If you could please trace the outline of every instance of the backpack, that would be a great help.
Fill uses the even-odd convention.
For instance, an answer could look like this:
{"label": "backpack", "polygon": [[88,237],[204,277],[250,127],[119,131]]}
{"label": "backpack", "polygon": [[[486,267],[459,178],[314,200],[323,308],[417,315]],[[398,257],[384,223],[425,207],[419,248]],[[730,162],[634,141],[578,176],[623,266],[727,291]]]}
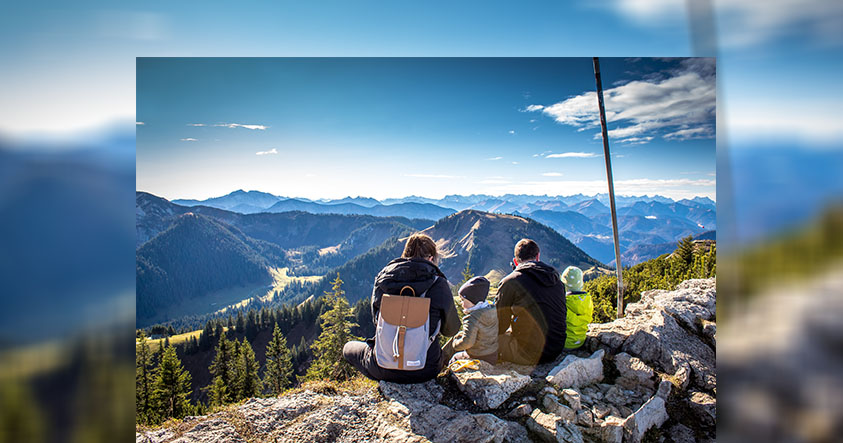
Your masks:
{"label": "backpack", "polygon": [[[430,328],[430,298],[426,297],[428,290],[417,296],[411,286],[403,286],[398,295],[382,295],[375,337],[375,356],[378,366],[385,369],[393,369],[409,371],[419,370],[425,368],[427,352],[439,332],[439,324],[432,338],[429,334]],[[406,296],[402,295],[407,288],[412,292],[412,296]],[[438,279],[438,275],[434,280],[434,285]]]}

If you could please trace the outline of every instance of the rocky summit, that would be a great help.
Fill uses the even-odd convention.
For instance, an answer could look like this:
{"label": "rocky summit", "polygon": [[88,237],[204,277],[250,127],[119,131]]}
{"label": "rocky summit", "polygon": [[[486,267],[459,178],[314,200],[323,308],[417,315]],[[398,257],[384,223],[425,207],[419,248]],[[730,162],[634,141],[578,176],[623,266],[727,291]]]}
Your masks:
{"label": "rocky summit", "polygon": [[533,367],[504,364],[493,366],[483,363],[453,365],[435,380],[422,384],[404,385],[382,382],[372,388],[350,392],[302,390],[276,398],[254,398],[207,416],[185,418],[154,429],[138,429],[135,441],[154,443],[289,441],[476,442],[533,441],[682,442],[715,440],[716,380],[715,362],[716,322],[715,279],[684,281],[673,291],[656,290],[643,293],[639,302],[628,305],[625,317],[609,323],[590,325],[586,344],[575,353],[561,356],[554,362]]}

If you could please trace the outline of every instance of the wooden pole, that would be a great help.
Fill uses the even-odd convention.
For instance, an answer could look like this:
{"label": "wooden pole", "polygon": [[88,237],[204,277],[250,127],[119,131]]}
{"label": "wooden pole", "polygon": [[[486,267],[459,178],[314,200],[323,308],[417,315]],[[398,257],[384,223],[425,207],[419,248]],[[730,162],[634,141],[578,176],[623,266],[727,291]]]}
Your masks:
{"label": "wooden pole", "polygon": [[605,113],[602,84],[598,57],[593,57],[593,63],[596,82],[599,111],[607,176],[609,197],[613,232],[617,281],[617,318],[622,318],[624,313],[623,300],[623,290],[622,269],[620,252],[618,228],[611,161]]}

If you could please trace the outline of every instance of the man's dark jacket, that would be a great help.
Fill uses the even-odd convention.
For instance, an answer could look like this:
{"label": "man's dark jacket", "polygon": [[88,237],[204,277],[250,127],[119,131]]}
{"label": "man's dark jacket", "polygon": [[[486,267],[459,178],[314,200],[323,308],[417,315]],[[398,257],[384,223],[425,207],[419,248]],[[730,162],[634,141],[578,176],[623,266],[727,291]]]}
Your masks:
{"label": "man's dark jacket", "polygon": [[541,363],[552,361],[564,348],[566,336],[566,302],[565,287],[558,272],[552,267],[540,261],[530,261],[518,265],[514,271],[501,280],[498,292],[497,310],[499,322],[499,334],[504,334],[511,324],[513,338],[517,341],[519,350],[526,355]]}

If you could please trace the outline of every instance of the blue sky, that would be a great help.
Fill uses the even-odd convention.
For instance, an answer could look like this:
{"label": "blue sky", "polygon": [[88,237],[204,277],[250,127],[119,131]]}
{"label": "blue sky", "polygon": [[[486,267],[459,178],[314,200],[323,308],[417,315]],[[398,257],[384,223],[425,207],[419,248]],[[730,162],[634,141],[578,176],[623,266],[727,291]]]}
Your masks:
{"label": "blue sky", "polygon": [[[170,198],[207,198],[243,188],[311,198],[329,198],[360,195],[382,198],[418,195],[438,198],[450,193],[516,193],[560,195],[606,192],[605,173],[594,92],[593,68],[591,58],[531,59],[472,58],[208,59],[139,59],[137,71],[137,188]],[[714,136],[715,80],[713,59],[668,60],[605,58],[601,64],[606,99],[617,193],[628,195],[661,194],[679,199],[701,195],[715,198],[715,147]]]}
{"label": "blue sky", "polygon": [[134,66],[136,56],[664,56],[718,56],[722,120],[730,126],[729,139],[733,148],[785,141],[820,147],[840,147],[843,133],[834,116],[843,113],[843,90],[837,78],[843,66],[843,5],[833,0],[713,1],[719,51],[695,52],[688,22],[687,2],[623,0],[566,2],[542,1],[519,4],[492,1],[348,2],[326,0],[319,2],[251,2],[247,8],[219,2],[146,2],[129,6],[104,1],[9,3],[0,19],[0,51],[9,61],[0,74],[0,98],[11,105],[0,108],[0,134],[10,137],[56,134],[58,138],[85,129],[135,120]]}

